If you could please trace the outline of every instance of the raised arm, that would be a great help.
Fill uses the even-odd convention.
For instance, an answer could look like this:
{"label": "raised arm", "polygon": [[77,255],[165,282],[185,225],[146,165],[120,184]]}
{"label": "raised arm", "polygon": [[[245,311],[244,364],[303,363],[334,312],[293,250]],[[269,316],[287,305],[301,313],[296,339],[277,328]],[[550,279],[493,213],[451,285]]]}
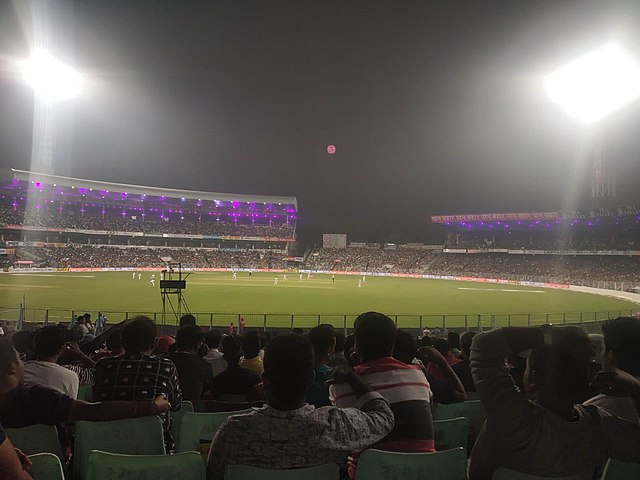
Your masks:
{"label": "raised arm", "polygon": [[71,400],[67,421],[72,422],[79,420],[94,421],[106,421],[154,415],[167,412],[170,407],[169,402],[162,396],[158,396],[154,400],[148,401],[109,401],[94,403],[87,402],[80,400]]}
{"label": "raised arm", "polygon": [[431,362],[438,366],[442,371],[444,373],[450,398],[448,403],[456,403],[465,401],[467,397],[466,391],[462,383],[445,358],[436,348],[429,346],[427,347],[423,347],[418,350],[419,358],[424,362]]}

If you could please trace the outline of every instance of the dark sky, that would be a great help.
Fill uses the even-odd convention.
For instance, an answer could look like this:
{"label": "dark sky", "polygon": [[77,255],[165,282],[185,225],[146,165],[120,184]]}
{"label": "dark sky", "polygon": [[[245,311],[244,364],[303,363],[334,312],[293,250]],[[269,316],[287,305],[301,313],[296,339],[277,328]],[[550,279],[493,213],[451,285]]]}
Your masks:
{"label": "dark sky", "polygon": [[[639,10],[635,2],[569,1],[415,1],[393,0],[239,1],[38,1],[38,5],[54,5],[47,16],[53,52],[85,74],[89,81],[82,96],[58,107],[54,173],[101,180],[212,191],[298,196],[302,237],[324,232],[347,232],[352,240],[381,240],[399,232],[411,239],[428,241],[433,234],[428,218],[433,214],[555,210],[563,208],[569,183],[579,168],[577,153],[587,134],[585,129],[548,102],[540,88],[539,77],[577,55],[615,39],[640,57]],[[33,93],[5,67],[0,70],[0,166],[30,169]],[[634,202],[640,170],[640,105],[635,104],[603,123],[607,160],[630,196],[620,203]],[[0,61],[27,56],[31,29],[21,13],[27,2],[0,0]],[[339,151],[330,157],[324,149],[334,143]]]}

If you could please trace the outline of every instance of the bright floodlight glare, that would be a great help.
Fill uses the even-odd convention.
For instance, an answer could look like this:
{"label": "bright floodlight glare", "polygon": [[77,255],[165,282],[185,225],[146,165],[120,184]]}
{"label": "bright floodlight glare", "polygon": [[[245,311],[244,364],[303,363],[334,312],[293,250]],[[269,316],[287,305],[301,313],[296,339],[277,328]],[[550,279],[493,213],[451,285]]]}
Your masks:
{"label": "bright floodlight glare", "polygon": [[61,63],[48,53],[41,50],[35,50],[31,55],[29,59],[22,63],[22,68],[23,74],[27,83],[33,88],[38,98],[48,102],[52,102],[71,98],[77,96],[80,92],[82,88],[82,77],[77,71]]}
{"label": "bright floodlight glare", "polygon": [[640,67],[635,60],[618,46],[613,44],[609,44],[581,57],[545,77],[544,81],[546,89],[552,101],[558,104],[571,116],[587,124],[595,123],[640,96]]}

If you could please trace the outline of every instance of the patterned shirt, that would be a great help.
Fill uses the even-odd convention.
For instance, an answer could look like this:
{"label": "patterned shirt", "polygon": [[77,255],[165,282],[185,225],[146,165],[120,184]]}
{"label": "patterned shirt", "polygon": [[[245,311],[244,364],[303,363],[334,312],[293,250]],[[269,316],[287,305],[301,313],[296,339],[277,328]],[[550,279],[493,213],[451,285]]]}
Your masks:
{"label": "patterned shirt", "polygon": [[248,413],[229,417],[215,435],[207,464],[207,480],[223,480],[226,464],[239,464],[271,469],[287,469],[308,467],[328,463],[335,463],[344,468],[349,452],[362,450],[384,438],[394,426],[394,416],[387,402],[377,392],[369,392],[359,398],[358,405],[361,409],[329,407],[316,408],[308,404],[298,409],[289,411],[278,410],[268,405]]}
{"label": "patterned shirt", "polygon": [[78,365],[74,365],[68,364],[63,367],[77,374],[79,379],[79,386],[93,385],[94,381],[94,377],[93,372],[90,368],[83,367]]}
{"label": "patterned shirt", "polygon": [[[176,411],[181,407],[182,395],[175,366],[169,359],[137,354],[133,355],[125,353],[121,356],[102,359],[96,364],[94,376],[93,399],[97,402],[112,400],[125,401],[153,399],[160,395],[165,395],[167,400],[171,404],[170,411]],[[170,433],[171,422],[170,415],[166,413],[160,415],[163,421],[165,433],[165,442],[168,449],[172,449],[173,443]]]}

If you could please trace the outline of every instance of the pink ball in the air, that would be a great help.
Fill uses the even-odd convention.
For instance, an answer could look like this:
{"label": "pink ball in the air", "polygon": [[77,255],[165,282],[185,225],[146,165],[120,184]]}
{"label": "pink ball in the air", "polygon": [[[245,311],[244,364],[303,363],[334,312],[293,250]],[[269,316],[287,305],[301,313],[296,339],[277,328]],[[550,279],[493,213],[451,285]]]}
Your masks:
{"label": "pink ball in the air", "polygon": [[332,144],[331,144],[327,146],[327,153],[331,155],[336,153],[336,146]]}

